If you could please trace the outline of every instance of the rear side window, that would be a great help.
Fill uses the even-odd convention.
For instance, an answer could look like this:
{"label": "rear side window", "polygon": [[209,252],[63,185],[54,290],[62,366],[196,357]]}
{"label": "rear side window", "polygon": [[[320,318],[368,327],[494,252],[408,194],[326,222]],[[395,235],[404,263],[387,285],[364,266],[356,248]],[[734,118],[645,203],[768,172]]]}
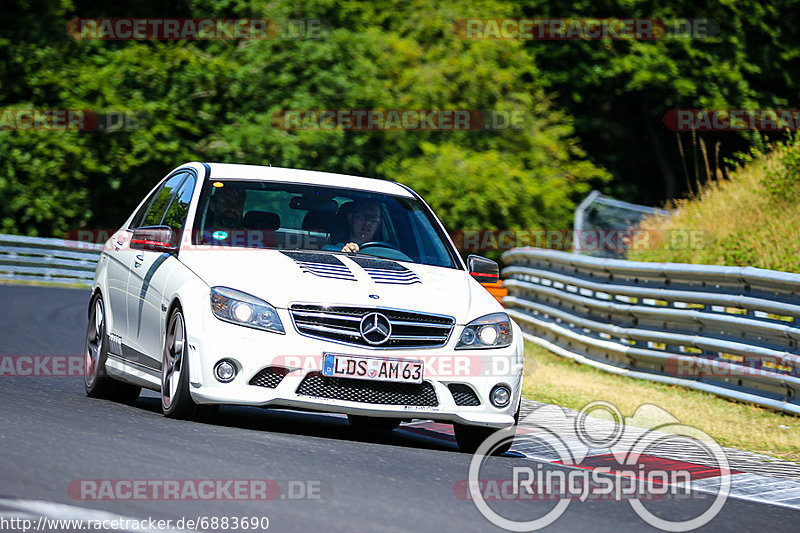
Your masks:
{"label": "rear side window", "polygon": [[160,225],[161,222],[172,198],[173,193],[187,175],[187,172],[180,172],[169,178],[159,190],[152,201],[142,221],[138,226],[151,226]]}

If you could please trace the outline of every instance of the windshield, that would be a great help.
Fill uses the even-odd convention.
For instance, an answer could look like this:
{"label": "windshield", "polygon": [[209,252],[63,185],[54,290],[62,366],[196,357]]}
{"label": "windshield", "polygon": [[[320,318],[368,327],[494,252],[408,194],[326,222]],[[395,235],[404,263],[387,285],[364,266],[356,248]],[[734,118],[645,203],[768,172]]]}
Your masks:
{"label": "windshield", "polygon": [[201,196],[194,224],[194,244],[291,250],[310,250],[336,253],[357,248],[359,254],[437,266],[456,268],[453,254],[427,208],[417,199],[372,192],[312,185],[253,181],[213,180]]}

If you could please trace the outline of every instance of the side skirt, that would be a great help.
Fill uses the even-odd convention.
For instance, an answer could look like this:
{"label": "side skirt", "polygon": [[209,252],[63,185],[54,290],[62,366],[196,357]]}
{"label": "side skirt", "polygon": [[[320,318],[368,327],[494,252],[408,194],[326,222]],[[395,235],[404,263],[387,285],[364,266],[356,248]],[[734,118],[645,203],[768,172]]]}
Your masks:
{"label": "side skirt", "polygon": [[126,360],[112,353],[108,353],[105,366],[108,373],[113,378],[159,392],[161,389],[161,372],[143,365]]}

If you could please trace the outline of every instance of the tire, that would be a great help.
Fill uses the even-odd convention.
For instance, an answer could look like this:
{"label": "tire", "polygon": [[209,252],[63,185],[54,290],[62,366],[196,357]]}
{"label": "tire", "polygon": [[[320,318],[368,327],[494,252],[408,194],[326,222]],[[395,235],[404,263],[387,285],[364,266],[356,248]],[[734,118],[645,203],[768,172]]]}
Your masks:
{"label": "tire", "polygon": [[491,455],[496,456],[500,456],[509,451],[513,444],[514,436],[519,419],[521,402],[514,416],[515,424],[509,428],[503,428],[499,429],[476,426],[472,426],[455,423],[454,428],[455,438],[460,450],[465,453],[475,453],[482,443],[487,439],[497,433],[502,433],[508,437],[503,439],[502,444],[491,451]]}
{"label": "tire", "polygon": [[391,431],[399,427],[401,420],[394,418],[373,417],[360,415],[355,415],[347,414],[348,420],[351,426],[358,429],[384,431]]}
{"label": "tire", "polygon": [[94,398],[110,400],[132,405],[138,398],[141,391],[141,387],[118,381],[108,376],[105,366],[108,353],[108,337],[106,329],[105,309],[103,298],[99,292],[91,298],[84,352],[84,385],[87,396]]}
{"label": "tire", "polygon": [[195,413],[196,405],[191,398],[189,388],[189,368],[188,364],[185,321],[180,308],[175,308],[171,314],[167,324],[162,360],[162,373],[161,394],[162,412],[167,418],[182,419],[191,418]]}

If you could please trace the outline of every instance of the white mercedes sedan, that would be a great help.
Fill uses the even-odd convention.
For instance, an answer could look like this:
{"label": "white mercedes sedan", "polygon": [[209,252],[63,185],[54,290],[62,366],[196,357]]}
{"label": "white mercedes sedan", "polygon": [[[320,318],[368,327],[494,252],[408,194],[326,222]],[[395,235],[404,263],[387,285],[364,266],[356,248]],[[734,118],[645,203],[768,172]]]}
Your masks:
{"label": "white mercedes sedan", "polygon": [[86,341],[85,385],[88,396],[133,402],[143,387],[160,392],[165,416],[188,419],[207,406],[224,404],[288,408],[344,413],[356,427],[389,430],[410,419],[428,419],[452,423],[460,449],[473,452],[484,439],[515,424],[519,414],[522,380],[523,340],[519,327],[480,283],[498,281],[498,264],[476,255],[463,262],[441,222],[417,193],[400,183],[321,172],[234,164],[188,163],[172,171],[153,189],[106,244],[96,268]]}

